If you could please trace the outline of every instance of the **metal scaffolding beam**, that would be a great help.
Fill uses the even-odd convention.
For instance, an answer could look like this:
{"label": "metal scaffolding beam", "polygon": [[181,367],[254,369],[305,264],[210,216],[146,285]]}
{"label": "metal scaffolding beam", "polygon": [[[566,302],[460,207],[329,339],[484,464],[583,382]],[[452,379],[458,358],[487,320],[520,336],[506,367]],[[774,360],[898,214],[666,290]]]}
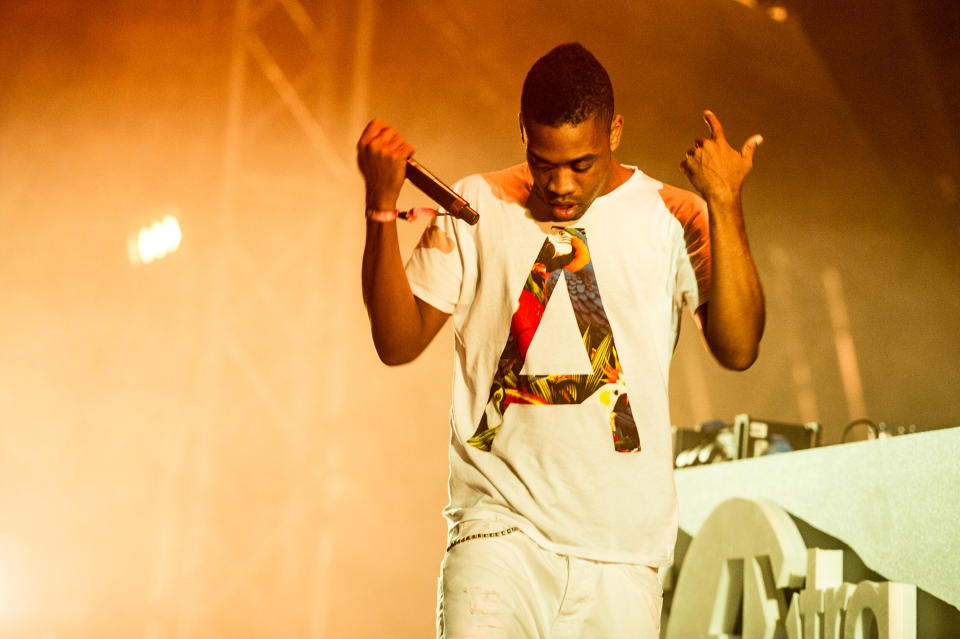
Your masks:
{"label": "metal scaffolding beam", "polygon": [[[323,637],[333,535],[315,521],[330,517],[338,491],[320,490],[306,482],[290,482],[271,526],[248,551],[246,559],[209,582],[206,563],[211,555],[222,551],[213,520],[218,490],[231,490],[219,485],[218,442],[230,438],[225,416],[238,391],[268,414],[270,423],[256,425],[276,432],[290,468],[316,465],[322,433],[316,433],[316,417],[302,406],[302,398],[314,395],[317,371],[296,370],[280,379],[252,355],[262,337],[236,318],[269,316],[275,340],[295,341],[320,329],[321,322],[332,322],[331,334],[348,331],[348,316],[319,317],[318,304],[290,299],[278,283],[288,283],[292,272],[308,286],[325,286],[324,297],[345,299],[350,281],[320,281],[321,259],[338,259],[342,246],[326,246],[324,256],[318,250],[321,238],[345,223],[319,215],[284,239],[284,253],[267,255],[238,229],[251,192],[278,197],[283,188],[246,168],[261,148],[277,142],[266,137],[267,126],[289,117],[310,149],[316,174],[300,179],[301,189],[315,189],[318,182],[345,190],[356,177],[349,147],[339,141],[337,133],[359,131],[365,114],[374,7],[371,0],[362,0],[348,9],[299,0],[235,0],[231,33],[221,194],[210,267],[210,293],[203,328],[206,351],[195,382],[203,395],[201,411],[188,449],[185,514],[180,522],[181,560],[175,577],[164,579],[172,590],[168,598],[178,602],[170,633],[153,633],[185,639],[202,636],[210,614],[230,604],[232,599],[258,592],[254,580],[264,565],[286,565],[283,588],[298,591],[306,584],[302,629],[311,638]],[[333,103],[331,74],[347,71],[351,88],[343,121],[332,128],[311,105]],[[271,21],[291,25],[298,38],[278,45],[263,28]],[[333,33],[352,41],[337,60],[327,43]],[[283,67],[283,53],[308,57],[307,65],[292,70]],[[325,485],[337,485],[335,453],[327,461]],[[331,359],[346,358],[344,340],[331,340]],[[253,82],[265,80],[273,94],[253,91]],[[299,304],[298,312],[269,314]],[[324,440],[324,452],[336,449]],[[305,365],[291,360],[290,368]]]}

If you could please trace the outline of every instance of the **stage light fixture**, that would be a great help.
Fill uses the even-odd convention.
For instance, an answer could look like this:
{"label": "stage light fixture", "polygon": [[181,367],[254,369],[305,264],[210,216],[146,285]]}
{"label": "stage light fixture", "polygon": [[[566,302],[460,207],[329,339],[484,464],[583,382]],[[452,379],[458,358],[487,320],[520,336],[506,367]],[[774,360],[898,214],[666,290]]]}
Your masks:
{"label": "stage light fixture", "polygon": [[165,257],[179,249],[182,238],[182,232],[177,217],[171,212],[148,226],[142,227],[137,233],[131,234],[128,240],[128,252],[130,261],[132,265],[147,264]]}
{"label": "stage light fixture", "polygon": [[781,23],[786,22],[789,16],[787,9],[781,5],[773,5],[767,8],[767,13],[770,18]]}

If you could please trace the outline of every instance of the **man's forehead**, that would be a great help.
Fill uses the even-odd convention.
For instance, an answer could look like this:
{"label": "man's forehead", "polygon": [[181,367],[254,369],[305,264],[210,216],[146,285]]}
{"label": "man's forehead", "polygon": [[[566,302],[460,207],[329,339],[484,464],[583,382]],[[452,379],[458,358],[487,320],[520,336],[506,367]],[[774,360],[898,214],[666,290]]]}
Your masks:
{"label": "man's forehead", "polygon": [[585,153],[581,155],[570,157],[556,157],[556,154],[548,154],[553,157],[542,156],[528,146],[527,151],[528,156],[532,159],[550,163],[576,164],[576,163],[596,160],[601,154],[594,152]]}
{"label": "man's forehead", "polygon": [[600,154],[607,138],[607,133],[595,117],[578,124],[566,124],[555,126],[532,123],[525,127],[527,138],[527,152],[533,157],[549,161],[558,161],[571,162],[580,159],[591,159]]}

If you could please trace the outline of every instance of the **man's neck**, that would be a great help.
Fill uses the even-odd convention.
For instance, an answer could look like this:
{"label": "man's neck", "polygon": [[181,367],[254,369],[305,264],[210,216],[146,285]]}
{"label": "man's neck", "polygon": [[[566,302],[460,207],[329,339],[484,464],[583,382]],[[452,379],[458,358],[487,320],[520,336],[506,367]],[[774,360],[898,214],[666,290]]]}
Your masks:
{"label": "man's neck", "polygon": [[635,169],[627,167],[614,160],[611,159],[611,174],[607,189],[604,191],[603,195],[607,194],[611,192],[628,181],[635,171]]}

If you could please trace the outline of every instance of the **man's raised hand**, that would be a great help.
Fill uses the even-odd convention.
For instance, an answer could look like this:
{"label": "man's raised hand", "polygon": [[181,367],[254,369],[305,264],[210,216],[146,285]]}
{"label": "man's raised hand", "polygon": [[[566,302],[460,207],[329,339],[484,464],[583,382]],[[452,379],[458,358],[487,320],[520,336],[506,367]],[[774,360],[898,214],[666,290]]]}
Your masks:
{"label": "man's raised hand", "polygon": [[375,118],[365,128],[357,144],[357,163],[366,185],[366,206],[368,210],[379,211],[394,211],[405,177],[406,160],[414,154],[414,148],[408,144],[395,128]]}
{"label": "man's raised hand", "polygon": [[703,116],[710,129],[710,138],[697,138],[692,148],[687,151],[680,165],[692,184],[708,202],[712,200],[728,202],[739,196],[742,185],[746,176],[752,168],[754,151],[764,139],[759,135],[752,135],[739,151],[731,147],[725,137],[721,123],[712,111],[706,110]]}

